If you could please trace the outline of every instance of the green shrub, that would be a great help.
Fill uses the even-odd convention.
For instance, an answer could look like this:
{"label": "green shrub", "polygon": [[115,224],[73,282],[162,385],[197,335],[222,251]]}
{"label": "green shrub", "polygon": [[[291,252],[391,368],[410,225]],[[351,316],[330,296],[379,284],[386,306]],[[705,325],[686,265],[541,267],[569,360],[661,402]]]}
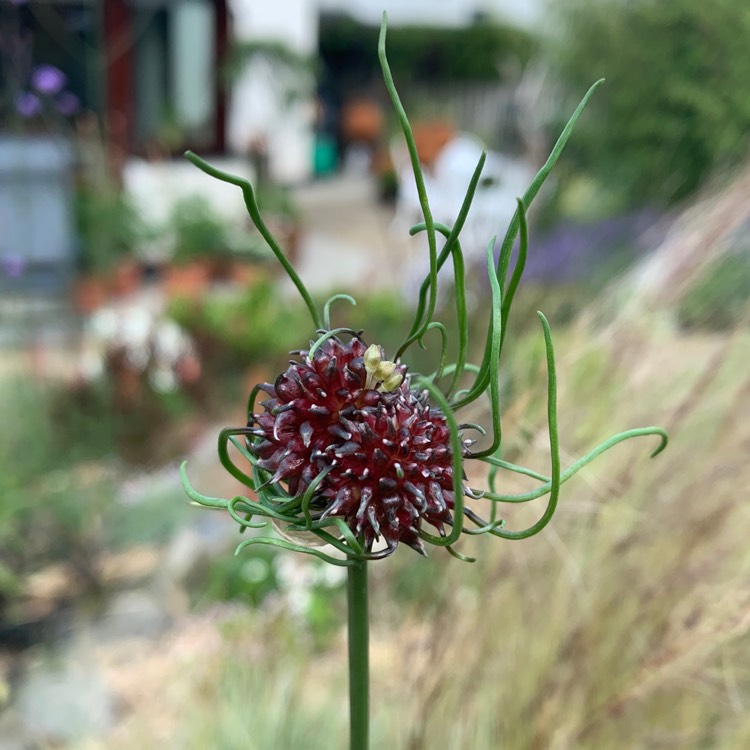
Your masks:
{"label": "green shrub", "polygon": [[747,40],[750,36],[750,5],[736,0],[715,0],[710,3],[697,3],[692,0],[557,0],[555,29],[563,29],[562,41],[554,48],[553,63],[573,97],[578,97],[598,77],[607,77],[607,83],[593,98],[590,110],[582,119],[568,153],[580,165],[595,172],[610,189],[621,192],[630,205],[650,201],[667,203],[684,198],[695,190],[715,168],[733,164],[747,154],[750,101],[747,85],[750,75]]}
{"label": "green shrub", "polygon": [[[183,198],[174,205],[166,231],[173,235],[173,261],[178,264],[185,264],[199,258],[217,260],[233,257],[249,260],[269,260],[270,253],[261,237],[254,231],[247,232],[245,227],[230,224],[201,196]],[[288,191],[279,187],[268,187],[258,194],[259,205],[266,217],[273,216],[293,219],[296,215],[296,207]]]}
{"label": "green shrub", "polygon": [[[456,28],[428,26],[411,26],[393,27],[388,31],[389,63],[393,74],[397,79],[413,81],[495,81],[501,79],[502,63],[509,60],[529,61],[535,49],[535,42],[527,32],[513,27],[487,22],[481,22]],[[368,70],[373,72],[376,67],[370,51],[377,48],[378,28],[360,24],[348,17],[332,16],[323,19],[320,30],[320,46],[324,60],[330,67],[351,78],[359,75],[366,78]]]}
{"label": "green shrub", "polygon": [[237,295],[217,295],[206,297],[199,306],[192,300],[178,299],[170,307],[169,314],[186,329],[197,343],[204,367],[220,374],[228,369],[237,371],[255,363],[272,361],[285,356],[291,350],[305,346],[313,332],[308,311],[297,302],[292,303],[280,298],[273,281],[266,280]]}
{"label": "green shrub", "polygon": [[[169,536],[189,511],[176,483],[172,492],[148,488],[138,510],[114,500],[123,475],[117,450],[123,434],[133,423],[126,414],[115,414],[108,393],[96,391],[83,400],[66,388],[29,380],[5,380],[0,383],[0,419],[11,428],[0,433],[0,624],[26,621],[23,593],[25,577],[53,563],[64,562],[89,593],[98,591],[101,584],[95,562],[105,551],[126,548],[134,544],[159,543]],[[171,427],[162,416],[158,438],[155,430],[139,434],[145,452],[150,443],[152,455],[161,451],[162,435]]]}
{"label": "green shrub", "polygon": [[[0,579],[0,619],[2,619],[2,598],[13,593],[13,582],[46,562],[59,559],[80,560],[83,549],[88,549],[88,526],[82,523],[82,514],[93,520],[105,494],[101,489],[104,479],[96,469],[96,461],[106,453],[109,445],[106,423],[86,444],[72,441],[51,415],[56,393],[35,381],[6,380],[0,383],[0,420],[11,428],[0,433]],[[81,463],[85,468],[76,479],[73,475],[73,468]]]}
{"label": "green shrub", "polygon": [[76,224],[81,246],[80,261],[82,270],[95,273],[106,273],[112,270],[119,260],[126,256],[135,249],[145,233],[143,223],[127,197],[119,189],[109,186],[102,188],[84,186],[79,189],[75,197],[75,212]]}
{"label": "green shrub", "polygon": [[[290,351],[305,348],[314,333],[308,310],[299,302],[291,302],[279,296],[275,283],[269,278],[238,294],[219,294],[207,297],[197,306],[193,300],[177,299],[170,305],[169,314],[196,340],[204,366],[216,371],[241,370],[250,365],[281,359],[283,363]],[[331,308],[333,327],[350,327],[355,330],[364,329],[364,336],[368,342],[376,342],[392,352],[401,342],[405,330],[411,322],[411,313],[401,298],[390,292],[379,292],[373,295],[358,297],[356,307],[340,301]],[[326,301],[323,297],[316,302],[320,308]]]}
{"label": "green shrub", "polygon": [[170,222],[174,235],[174,249],[173,260],[178,263],[184,263],[199,257],[203,257],[218,253],[224,253],[229,250],[230,242],[225,222],[215,213],[205,199],[198,197],[181,199],[173,209]]}

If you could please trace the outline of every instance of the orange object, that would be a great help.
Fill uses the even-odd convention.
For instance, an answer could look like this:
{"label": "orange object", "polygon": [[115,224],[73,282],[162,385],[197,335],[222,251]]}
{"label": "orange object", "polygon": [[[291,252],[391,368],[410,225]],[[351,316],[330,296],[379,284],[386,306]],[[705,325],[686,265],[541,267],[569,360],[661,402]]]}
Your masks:
{"label": "orange object", "polygon": [[454,136],[456,132],[455,126],[450,122],[437,120],[418,123],[413,126],[413,133],[419,159],[423,166],[431,167],[439,153]]}
{"label": "orange object", "polygon": [[341,115],[341,127],[344,140],[349,143],[354,142],[363,142],[374,146],[380,139],[384,131],[385,123],[385,118],[378,104],[370,100],[364,99],[358,99],[348,103],[343,107]]}

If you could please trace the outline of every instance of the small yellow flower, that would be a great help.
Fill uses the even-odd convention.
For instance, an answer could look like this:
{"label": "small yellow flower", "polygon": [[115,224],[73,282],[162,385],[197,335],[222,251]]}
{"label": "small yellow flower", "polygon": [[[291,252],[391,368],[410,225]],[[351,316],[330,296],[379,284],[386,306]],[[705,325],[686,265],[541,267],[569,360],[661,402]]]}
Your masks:
{"label": "small yellow flower", "polygon": [[403,374],[395,372],[382,382],[378,390],[382,392],[391,392],[396,390],[401,384],[403,380]]}
{"label": "small yellow flower", "polygon": [[363,356],[366,370],[367,370],[368,374],[374,374],[380,366],[382,361],[382,357],[381,348],[377,345],[373,344],[368,347]]}

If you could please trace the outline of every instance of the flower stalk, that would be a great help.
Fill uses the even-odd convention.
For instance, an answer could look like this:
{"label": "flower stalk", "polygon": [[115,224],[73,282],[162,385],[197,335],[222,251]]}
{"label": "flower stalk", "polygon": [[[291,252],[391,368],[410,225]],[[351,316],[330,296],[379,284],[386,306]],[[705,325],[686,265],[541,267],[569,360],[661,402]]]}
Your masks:
{"label": "flower stalk", "polygon": [[[215,168],[189,151],[187,157],[208,175],[240,187],[253,222],[300,293],[311,314],[313,329],[308,347],[291,353],[295,358],[273,383],[259,383],[249,394],[246,425],[222,430],[217,451],[222,465],[250,492],[227,499],[204,496],[191,487],[183,464],[180,472],[187,495],[200,506],[225,509],[242,530],[253,533],[235,551],[261,543],[308,555],[348,569],[347,596],[351,750],[367,750],[369,709],[367,562],[387,558],[402,543],[427,556],[427,546],[442,548],[461,561],[474,561],[454,548],[463,536],[487,535],[518,541],[541,532],[554,517],[563,485],[592,460],[625,440],[651,435],[660,439],[652,457],[667,447],[667,433],[659,427],[641,427],[616,434],[565,469],[561,464],[557,411],[557,377],[552,333],[546,317],[539,311],[547,365],[547,414],[550,460],[549,474],[504,461],[499,369],[511,309],[529,250],[528,209],[558,159],[589,99],[602,81],[592,85],[518,205],[495,260],[496,238],[488,239],[486,257],[491,299],[481,363],[469,362],[469,332],[464,285],[464,260],[459,236],[481,178],[486,153],[480,157],[453,227],[433,221],[412,131],[391,76],[386,53],[386,19],[384,15],[379,42],[379,55],[385,82],[401,124],[411,159],[424,219],[410,233],[426,232],[430,265],[419,291],[412,325],[391,360],[381,347],[364,339],[364,332],[331,325],[331,307],[337,300],[357,304],[351,295],[335,294],[318,310],[309,292],[261,218],[250,182]],[[456,361],[449,362],[447,326],[434,319],[439,274],[450,257],[453,269],[457,343]],[[432,374],[411,373],[403,358],[414,341],[426,348],[425,335],[435,329],[440,335],[440,351]],[[547,502],[537,521],[524,529],[507,529],[498,512],[503,503],[529,502],[547,496]],[[499,484],[500,471],[522,474],[539,482],[534,491],[505,495]],[[488,398],[489,428],[460,422],[459,411],[481,397]],[[488,470],[488,490],[470,486],[465,467],[476,460]],[[485,500],[489,510],[486,519],[463,499]],[[511,253],[517,238],[520,248],[511,271]],[[481,444],[465,435],[470,430],[478,431]],[[270,523],[279,535],[260,534]],[[437,233],[447,240],[438,254]],[[323,547],[305,543],[310,537]]]}
{"label": "flower stalk", "polygon": [[369,620],[368,575],[367,562],[363,560],[355,563],[347,570],[348,636],[349,694],[350,712],[350,750],[368,750],[369,744]]}

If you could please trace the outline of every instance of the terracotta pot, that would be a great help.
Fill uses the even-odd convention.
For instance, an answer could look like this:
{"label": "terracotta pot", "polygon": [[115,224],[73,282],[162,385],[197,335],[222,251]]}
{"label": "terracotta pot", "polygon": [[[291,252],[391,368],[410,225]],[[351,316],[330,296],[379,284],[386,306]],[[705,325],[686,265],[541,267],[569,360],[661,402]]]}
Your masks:
{"label": "terracotta pot", "polygon": [[415,124],[413,128],[414,139],[420,161],[424,166],[431,167],[440,152],[455,134],[455,128],[450,122],[437,120]]}
{"label": "terracotta pot", "polygon": [[199,260],[185,265],[173,266],[168,267],[164,276],[164,286],[167,296],[171,298],[180,297],[200,297],[206,290],[211,280],[212,270],[209,263]]}
{"label": "terracotta pot", "polygon": [[384,131],[385,119],[380,106],[374,101],[362,99],[349,102],[344,107],[341,114],[341,128],[344,139],[347,143],[356,142],[361,142],[371,145],[376,145]]}

